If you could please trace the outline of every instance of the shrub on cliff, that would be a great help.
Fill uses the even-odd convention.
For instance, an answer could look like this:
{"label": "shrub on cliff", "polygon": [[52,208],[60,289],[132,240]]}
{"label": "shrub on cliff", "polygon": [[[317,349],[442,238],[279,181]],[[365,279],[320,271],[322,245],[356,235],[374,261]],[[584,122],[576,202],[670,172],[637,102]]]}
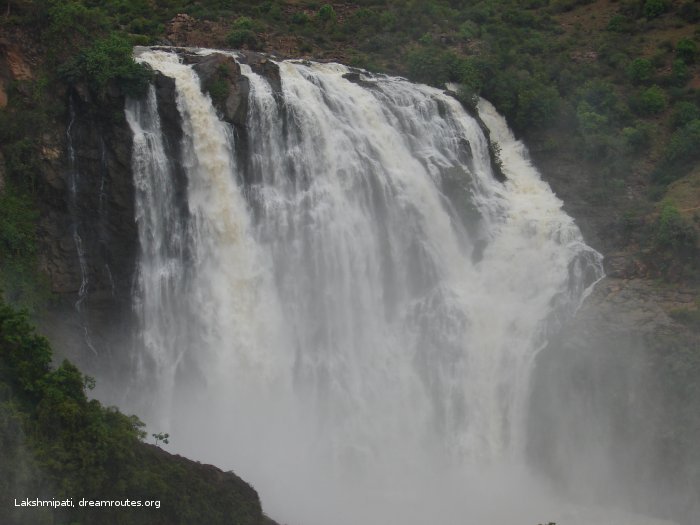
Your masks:
{"label": "shrub on cliff", "polygon": [[36,228],[38,213],[34,204],[29,197],[13,188],[7,188],[0,196],[0,289],[4,289],[4,297],[15,303],[19,303],[29,306],[37,302],[38,285],[34,269],[36,265],[36,247],[37,243]]}
{"label": "shrub on cliff", "polygon": [[616,148],[616,143],[610,127],[609,119],[606,115],[602,114],[587,102],[583,101],[578,106],[576,110],[576,118],[581,142],[582,150],[586,156],[591,159],[608,157]]}
{"label": "shrub on cliff", "polygon": [[259,28],[257,23],[252,19],[248,17],[240,17],[232,23],[232,28],[227,37],[227,41],[230,46],[234,48],[240,48],[245,46],[251,49],[256,49],[259,45],[255,30]]}
{"label": "shrub on cliff", "polygon": [[631,152],[636,153],[643,151],[650,146],[654,132],[653,126],[647,123],[641,122],[637,122],[635,126],[631,126],[623,128],[622,133],[624,139],[627,146]]}
{"label": "shrub on cliff", "polygon": [[664,155],[664,158],[667,163],[676,164],[689,163],[694,162],[700,159],[700,119],[695,119],[690,121],[679,129],[675,131],[670,140]]}
{"label": "shrub on cliff", "polygon": [[227,35],[227,43],[233,48],[240,48],[245,46],[251,49],[254,49],[258,47],[258,41],[254,32],[247,29],[234,29]]}
{"label": "shrub on cliff", "polygon": [[135,62],[132,55],[132,47],[130,42],[121,35],[114,33],[106,38],[99,40],[81,54],[80,63],[90,83],[101,90],[113,81],[128,95],[137,95],[145,92],[150,78],[150,72],[143,66]]}
{"label": "shrub on cliff", "polygon": [[336,19],[336,14],[333,6],[329,4],[325,4],[319,9],[318,13],[318,17],[321,21],[326,22],[334,22]]}
{"label": "shrub on cliff", "polygon": [[691,64],[695,62],[697,58],[698,54],[698,47],[696,43],[689,38],[683,38],[679,40],[676,46],[676,53],[678,57],[686,63]]}
{"label": "shrub on cliff", "polygon": [[447,51],[443,51],[430,47],[422,47],[415,49],[407,54],[406,59],[407,64],[411,78],[417,81],[441,87],[447,82],[460,80],[460,67],[461,63],[458,57],[454,53]]}
{"label": "shrub on cliff", "polygon": [[631,62],[627,69],[627,73],[634,84],[638,84],[649,81],[652,77],[654,70],[653,65],[650,60],[643,58],[637,58]]}
{"label": "shrub on cliff", "polygon": [[671,249],[677,251],[686,251],[695,249],[697,241],[697,235],[693,226],[684,219],[677,208],[672,203],[665,203],[657,220],[654,239],[657,246],[662,249]]}
{"label": "shrub on cliff", "polygon": [[138,96],[145,93],[151,77],[151,71],[144,66],[134,61],[133,56],[132,44],[127,38],[117,33],[113,33],[107,37],[100,39],[58,68],[59,75],[68,82],[76,82],[85,81],[95,93],[101,94],[111,85],[118,87],[125,94],[129,96]]}
{"label": "shrub on cliff", "polygon": [[650,20],[659,16],[664,13],[668,10],[668,2],[665,0],[646,0],[643,7],[643,13],[646,18]]}
{"label": "shrub on cliff", "polygon": [[674,106],[671,118],[671,122],[674,128],[678,128],[684,126],[692,121],[700,118],[700,107],[694,103],[687,101],[681,101]]}
{"label": "shrub on cliff", "polygon": [[657,86],[652,86],[637,95],[632,101],[632,105],[638,114],[645,116],[652,116],[658,114],[666,108],[668,103],[668,98],[664,90]]}

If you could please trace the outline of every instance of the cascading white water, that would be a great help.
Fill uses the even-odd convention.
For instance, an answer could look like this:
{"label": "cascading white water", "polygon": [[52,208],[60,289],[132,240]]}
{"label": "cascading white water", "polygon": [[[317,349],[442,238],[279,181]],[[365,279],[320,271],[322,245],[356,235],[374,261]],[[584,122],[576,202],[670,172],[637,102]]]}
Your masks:
{"label": "cascading white water", "polygon": [[[438,90],[389,77],[369,77],[356,84],[343,77],[350,70],[337,64],[281,62],[282,102],[265,79],[243,65],[250,82],[247,150],[240,165],[235,161],[232,132],[219,120],[194,71],[173,53],[147,50],[137,58],[176,81],[177,104],[183,123],[182,159],[166,158],[154,89],[144,100],[130,100],[125,113],[134,133],[133,159],[141,249],[138,298],[144,348],[138,364],[139,392],[150,391],[146,420],[171,433],[177,450],[233,469],[257,487],[272,515],[296,524],[445,524],[547,519],[535,495],[522,492],[523,434],[529,378],[535,356],[560,317],[571,315],[602,272],[601,256],[585,244],[577,227],[528,161],[523,148],[491,106],[482,100],[478,111],[500,147],[506,183],[496,182],[490,165],[488,143],[478,123],[454,99]],[[187,178],[187,211],[176,206],[171,163],[181,161]],[[493,488],[510,500],[507,511]],[[513,486],[524,501],[513,501]]]}

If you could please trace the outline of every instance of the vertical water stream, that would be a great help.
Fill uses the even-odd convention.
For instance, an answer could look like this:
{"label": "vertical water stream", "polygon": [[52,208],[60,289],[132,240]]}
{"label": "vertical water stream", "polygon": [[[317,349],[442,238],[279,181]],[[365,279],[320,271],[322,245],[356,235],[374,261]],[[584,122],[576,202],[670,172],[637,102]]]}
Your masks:
{"label": "vertical water stream", "polygon": [[[487,141],[479,125],[454,99],[433,88],[383,76],[367,77],[361,85],[344,78],[349,69],[336,64],[280,62],[281,102],[266,79],[241,66],[250,81],[247,152],[237,165],[230,128],[219,120],[194,71],[173,53],[147,50],[138,58],[176,82],[178,108],[184,127],[180,159],[166,158],[154,89],[143,100],[130,100],[125,111],[134,134],[133,161],[141,251],[137,300],[144,348],[137,365],[137,391],[149,392],[148,420],[173,435],[179,450],[233,468],[260,488],[266,503],[292,523],[443,523],[463,523],[464,515],[497,523],[503,506],[484,497],[495,484],[507,492],[522,479],[523,430],[532,362],[561,317],[573,314],[591,284],[602,275],[601,256],[585,244],[575,224],[529,162],[526,153],[490,105],[482,101],[478,111],[501,147],[505,184],[493,178]],[[181,162],[187,178],[186,211],[176,205],[171,173],[174,162]],[[521,494],[523,502],[513,501],[514,516],[536,506],[535,496]]]}

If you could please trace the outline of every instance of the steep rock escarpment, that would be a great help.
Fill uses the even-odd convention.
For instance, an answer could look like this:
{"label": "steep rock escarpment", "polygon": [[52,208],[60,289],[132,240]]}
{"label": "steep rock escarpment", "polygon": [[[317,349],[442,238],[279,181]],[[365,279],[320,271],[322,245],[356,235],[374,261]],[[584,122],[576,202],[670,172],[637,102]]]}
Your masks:
{"label": "steep rock escarpment", "polygon": [[132,322],[131,292],[133,284],[138,242],[134,212],[134,191],[131,173],[131,133],[123,117],[123,97],[115,91],[98,101],[86,88],[78,86],[66,93],[66,120],[55,127],[44,148],[40,229],[41,249],[41,264],[50,281],[51,290],[57,299],[49,309],[43,321],[43,327],[61,355],[71,358],[93,374],[97,368],[119,368],[119,349],[125,346],[124,336]]}

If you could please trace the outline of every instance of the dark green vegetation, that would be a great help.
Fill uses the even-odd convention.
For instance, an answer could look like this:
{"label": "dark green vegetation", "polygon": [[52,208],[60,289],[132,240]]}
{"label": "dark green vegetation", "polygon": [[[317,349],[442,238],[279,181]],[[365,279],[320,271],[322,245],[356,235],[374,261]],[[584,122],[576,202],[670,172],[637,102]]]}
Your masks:
{"label": "dark green vegetation", "polygon": [[[259,524],[264,522],[257,495],[251,487],[235,476],[167,454],[158,448],[140,443],[145,434],[142,423],[134,416],[125,416],[113,408],[103,407],[97,400],[88,400],[86,393],[95,383],[66,360],[55,368],[51,365],[52,356],[48,341],[34,332],[26,316],[0,301],[0,495],[0,522],[7,525],[16,524],[38,525],[45,524],[173,524],[196,523]],[[139,509],[78,507],[80,498],[95,500],[160,500],[160,508]],[[14,508],[15,499],[74,499],[75,508]]]}
{"label": "dark green vegetation", "polygon": [[10,105],[0,112],[0,177],[2,184],[0,188],[0,289],[4,289],[6,296],[10,301],[32,307],[36,307],[46,300],[46,289],[45,280],[37,270],[37,240],[36,223],[38,219],[37,201],[38,195],[37,177],[39,170],[37,152],[40,146],[39,133],[42,128],[55,114],[46,104],[45,81],[28,82],[17,82],[8,89]]}

